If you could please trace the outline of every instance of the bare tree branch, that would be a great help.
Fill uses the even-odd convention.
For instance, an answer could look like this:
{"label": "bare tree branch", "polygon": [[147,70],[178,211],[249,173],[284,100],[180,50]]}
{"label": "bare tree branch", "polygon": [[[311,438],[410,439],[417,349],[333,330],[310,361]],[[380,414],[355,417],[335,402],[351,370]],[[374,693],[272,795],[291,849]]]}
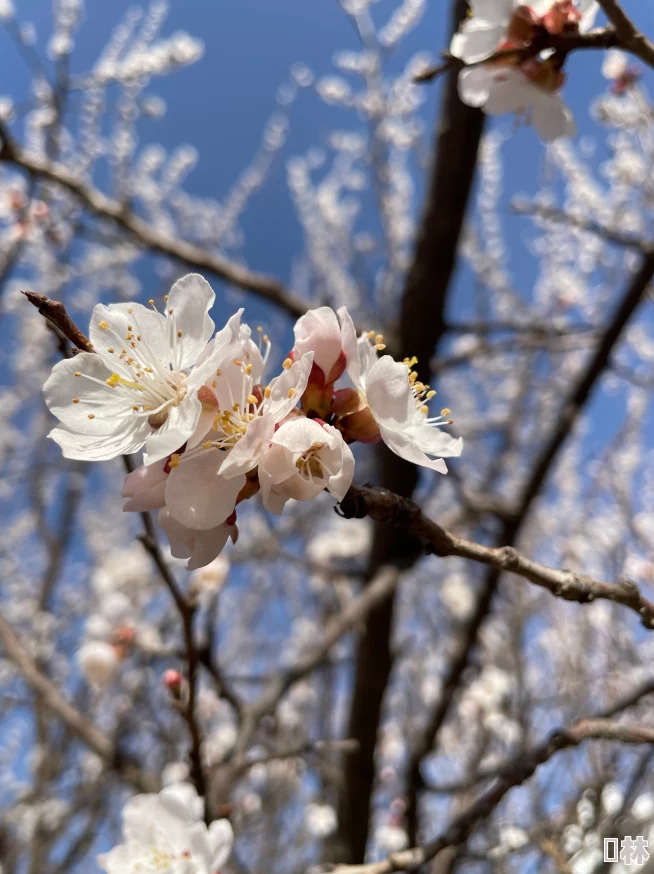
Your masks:
{"label": "bare tree branch", "polygon": [[168,256],[193,269],[203,270],[240,288],[253,293],[288,312],[291,316],[300,317],[306,310],[306,304],[294,295],[277,279],[268,275],[256,272],[217,253],[211,253],[200,247],[182,240],[170,238],[150,226],[147,222],[125,209],[124,205],[106,196],[103,192],[82,180],[62,164],[25,152],[13,142],[5,127],[0,122],[0,136],[4,146],[0,151],[0,159],[19,167],[32,176],[47,180],[63,187],[75,195],[88,210],[99,218],[112,220],[145,248]]}
{"label": "bare tree branch", "polygon": [[651,67],[654,67],[654,45],[635,25],[627,15],[618,0],[599,0],[600,5],[608,18],[614,26],[619,46],[630,51]]}
{"label": "bare tree branch", "polygon": [[378,487],[353,485],[339,506],[341,514],[347,518],[360,518],[367,515],[376,520],[404,527],[423,540],[428,551],[440,557],[457,556],[487,565],[499,571],[513,573],[565,600],[586,603],[603,599],[618,603],[638,613],[644,626],[654,630],[654,604],[642,596],[637,585],[629,580],[622,580],[617,583],[600,582],[569,570],[556,570],[522,556],[513,546],[489,547],[456,535],[426,517],[415,502]]}
{"label": "bare tree branch", "polygon": [[11,627],[4,618],[0,617],[0,640],[7,656],[20,672],[25,680],[48,709],[57,715],[66,725],[74,735],[78,737],[104,761],[105,765],[117,772],[141,791],[152,792],[158,790],[158,781],[153,777],[142,772],[135,763],[119,753],[112,742],[65,698],[54,684],[39,671],[34,661],[21,643]]}

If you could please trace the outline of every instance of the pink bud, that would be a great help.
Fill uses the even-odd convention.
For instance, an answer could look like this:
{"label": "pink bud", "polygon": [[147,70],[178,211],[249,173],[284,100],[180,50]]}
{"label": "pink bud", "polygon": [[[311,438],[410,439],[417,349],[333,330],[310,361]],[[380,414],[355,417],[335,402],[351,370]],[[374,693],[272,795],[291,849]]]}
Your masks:
{"label": "pink bud", "polygon": [[182,687],[184,681],[180,672],[173,669],[167,669],[163,675],[163,682],[166,687],[175,698],[180,698]]}

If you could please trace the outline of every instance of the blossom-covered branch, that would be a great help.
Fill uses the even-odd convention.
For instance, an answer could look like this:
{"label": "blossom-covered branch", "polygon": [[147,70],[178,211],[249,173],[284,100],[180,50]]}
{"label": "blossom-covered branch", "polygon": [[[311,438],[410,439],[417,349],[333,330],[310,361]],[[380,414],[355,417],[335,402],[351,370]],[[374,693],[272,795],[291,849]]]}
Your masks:
{"label": "blossom-covered branch", "polygon": [[618,603],[638,613],[645,627],[654,630],[654,604],[644,597],[636,584],[628,580],[612,583],[597,581],[569,570],[556,570],[526,558],[513,547],[489,547],[457,536],[426,517],[415,502],[374,486],[353,485],[339,507],[341,513],[348,518],[360,518],[367,515],[377,520],[405,527],[424,541],[426,550],[440,557],[459,556],[491,567],[502,572],[511,572],[549,591],[557,597],[580,603],[589,603],[596,599],[603,599]]}
{"label": "blossom-covered branch", "polygon": [[133,240],[153,252],[164,254],[191,268],[204,270],[237,287],[252,292],[296,317],[301,316],[307,309],[306,304],[297,297],[276,278],[256,272],[219,254],[179,239],[170,238],[150,225],[119,202],[109,197],[62,164],[25,151],[12,139],[4,123],[0,122],[0,160],[21,168],[31,176],[60,186],[72,193],[86,209],[99,218],[110,220],[129,234]]}
{"label": "blossom-covered branch", "polygon": [[136,763],[116,749],[113,743],[92,723],[66,699],[55,684],[40,672],[36,664],[4,618],[0,617],[0,641],[7,656],[14,664],[30,687],[44,704],[50,710],[103,761],[106,767],[115,770],[129,782],[142,791],[156,791],[158,781],[153,777],[142,772]]}
{"label": "blossom-covered branch", "polygon": [[359,865],[337,865],[332,870],[332,874],[391,874],[396,871],[415,871],[446,848],[461,845],[478,825],[492,812],[511,789],[522,784],[534,774],[538,767],[546,762],[559,752],[576,746],[588,740],[605,740],[634,745],[654,743],[654,729],[644,725],[624,725],[609,719],[591,718],[579,720],[568,727],[553,732],[545,742],[518,756],[506,765],[496,782],[451,823],[447,829],[426,844],[392,854],[382,861]]}

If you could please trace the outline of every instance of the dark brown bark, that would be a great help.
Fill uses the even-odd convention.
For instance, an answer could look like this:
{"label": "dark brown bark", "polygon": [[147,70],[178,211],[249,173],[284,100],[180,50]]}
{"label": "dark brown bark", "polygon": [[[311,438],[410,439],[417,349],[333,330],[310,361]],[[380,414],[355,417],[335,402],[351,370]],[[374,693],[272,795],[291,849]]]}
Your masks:
{"label": "dark brown bark", "polygon": [[[443,99],[435,134],[434,162],[417,237],[413,261],[408,274],[401,304],[396,353],[400,357],[417,355],[420,380],[429,383],[429,362],[445,329],[445,305],[455,265],[457,249],[474,175],[478,147],[484,120],[481,112],[463,105],[457,95],[457,72],[451,69],[444,81]],[[340,828],[338,844],[339,860],[363,862],[369,831],[370,804],[374,783],[374,754],[384,694],[392,666],[390,643],[394,606],[392,600],[381,605],[371,617],[358,651],[347,736],[358,741],[359,753],[349,758],[345,768],[345,782],[341,796],[339,815]],[[422,552],[420,544],[411,534],[380,523],[376,526],[370,562],[369,578],[383,563],[408,568]],[[410,496],[418,483],[416,468],[383,449],[379,452],[380,481],[384,486],[403,496]],[[453,0],[450,27],[455,31],[467,8],[465,0]]]}

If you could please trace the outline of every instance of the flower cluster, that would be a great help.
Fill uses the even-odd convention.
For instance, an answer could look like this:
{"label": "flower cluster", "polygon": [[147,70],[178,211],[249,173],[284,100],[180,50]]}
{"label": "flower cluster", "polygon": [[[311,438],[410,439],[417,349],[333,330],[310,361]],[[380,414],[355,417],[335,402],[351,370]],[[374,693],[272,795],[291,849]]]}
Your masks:
{"label": "flower cluster", "polygon": [[214,820],[208,828],[203,820],[204,800],[199,797],[191,784],[179,783],[166,787],[158,794],[143,794],[134,796],[128,800],[123,810],[123,832],[124,842],[98,858],[99,866],[108,874],[132,874],[152,872],[169,872],[173,874],[217,874],[230,856],[234,838],[231,825],[227,819]]}
{"label": "flower cluster", "polygon": [[[173,556],[188,559],[188,570],[208,565],[230,539],[237,540],[236,509],[239,503],[260,491],[266,509],[280,515],[287,500],[311,501],[325,489],[341,501],[353,480],[354,464],[350,443],[384,441],[394,452],[410,462],[447,473],[443,457],[460,455],[462,444],[439,429],[448,422],[449,409],[430,417],[428,403],[436,393],[418,380],[413,359],[399,363],[386,353],[382,335],[370,332],[357,337],[351,317],[343,306],[337,313],[327,307],[309,311],[295,324],[295,343],[279,374],[266,384],[263,374],[270,351],[270,339],[259,329],[256,343],[239,310],[218,333],[209,315],[215,297],[207,281],[195,273],[178,280],[165,300],[165,312],[138,304],[96,305],[89,330],[94,350],[58,363],[44,387],[47,404],[60,423],[50,434],[69,459],[105,460],[144,449],[144,463],[126,477],[122,493],[127,511],[159,510],[158,520],[169,539]],[[347,375],[351,385],[336,388],[336,382]]]}
{"label": "flower cluster", "polygon": [[530,5],[514,0],[470,0],[471,14],[453,37],[450,48],[451,54],[469,65],[459,73],[459,95],[468,106],[480,107],[489,115],[516,113],[530,116],[538,135],[545,141],[573,134],[575,129],[573,117],[560,94],[565,78],[562,68],[566,54],[547,47],[548,38],[565,33],[584,33],[592,26],[598,7],[596,0],[534,0]]}

